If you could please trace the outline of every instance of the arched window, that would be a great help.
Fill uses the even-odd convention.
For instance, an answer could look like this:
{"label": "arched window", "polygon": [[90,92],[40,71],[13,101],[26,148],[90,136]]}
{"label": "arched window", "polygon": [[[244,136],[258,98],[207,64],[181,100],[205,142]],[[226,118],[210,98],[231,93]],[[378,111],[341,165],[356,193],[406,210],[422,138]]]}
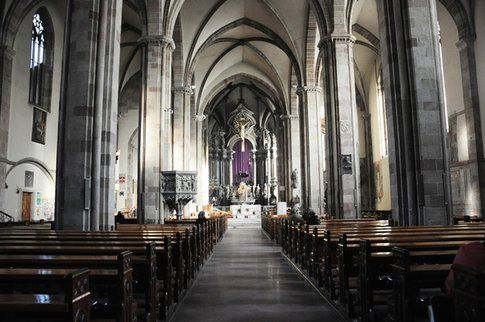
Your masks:
{"label": "arched window", "polygon": [[52,28],[46,9],[42,8],[34,13],[32,20],[32,31],[31,40],[30,63],[29,62],[30,71],[29,103],[41,108],[49,113],[50,109],[50,101],[52,82],[53,50]]}

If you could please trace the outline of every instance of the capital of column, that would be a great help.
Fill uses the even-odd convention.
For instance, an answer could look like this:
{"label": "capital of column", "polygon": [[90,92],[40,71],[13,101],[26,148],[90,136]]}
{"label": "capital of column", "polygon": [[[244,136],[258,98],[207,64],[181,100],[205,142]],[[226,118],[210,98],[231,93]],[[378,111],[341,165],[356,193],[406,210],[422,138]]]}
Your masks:
{"label": "capital of column", "polygon": [[176,48],[174,40],[170,38],[160,35],[146,35],[138,39],[138,44],[153,45],[160,45],[169,49],[172,51]]}
{"label": "capital of column", "polygon": [[456,45],[459,50],[460,51],[473,47],[475,40],[476,42],[476,37],[469,36],[467,37],[462,37],[456,44]]}
{"label": "capital of column", "polygon": [[207,117],[207,115],[203,114],[198,114],[194,116],[195,120],[199,122],[200,122],[204,121]]}
{"label": "capital of column", "polygon": [[299,115],[297,114],[288,114],[286,115],[281,115],[280,118],[281,120],[285,120],[298,119],[299,117]]}
{"label": "capital of column", "polygon": [[302,87],[298,87],[296,93],[298,95],[302,95],[303,93],[307,93],[311,92],[316,93],[322,93],[323,89],[321,87],[315,86],[300,86]]}
{"label": "capital of column", "polygon": [[335,34],[328,35],[322,38],[317,46],[321,49],[324,45],[326,43],[330,42],[336,44],[346,44],[352,46],[354,45],[356,41],[356,37],[350,34],[345,34],[333,33]]}
{"label": "capital of column", "polygon": [[181,93],[189,95],[193,95],[194,93],[192,87],[188,86],[175,86],[177,87],[172,87],[172,91],[175,93]]}
{"label": "capital of column", "polygon": [[268,155],[268,151],[264,149],[260,149],[260,150],[255,151],[255,157],[257,160],[261,160],[266,159]]}
{"label": "capital of column", "polygon": [[0,52],[1,52],[5,55],[10,58],[12,58],[14,57],[16,53],[14,49],[8,46],[0,46]]}

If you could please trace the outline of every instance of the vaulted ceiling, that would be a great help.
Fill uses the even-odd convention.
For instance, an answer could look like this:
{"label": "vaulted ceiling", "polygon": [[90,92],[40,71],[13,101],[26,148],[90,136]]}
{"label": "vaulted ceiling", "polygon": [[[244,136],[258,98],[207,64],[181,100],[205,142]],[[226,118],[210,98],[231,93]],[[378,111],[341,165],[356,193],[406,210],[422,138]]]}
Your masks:
{"label": "vaulted ceiling", "polygon": [[180,13],[181,43],[183,47],[182,58],[185,82],[192,82],[195,87],[196,103],[198,109],[201,114],[220,89],[236,82],[251,82],[257,86],[263,84],[275,94],[281,108],[285,108],[289,100],[291,74],[294,73],[301,81],[302,75],[303,58],[305,53],[306,29],[309,9],[306,1],[278,0],[186,0]]}

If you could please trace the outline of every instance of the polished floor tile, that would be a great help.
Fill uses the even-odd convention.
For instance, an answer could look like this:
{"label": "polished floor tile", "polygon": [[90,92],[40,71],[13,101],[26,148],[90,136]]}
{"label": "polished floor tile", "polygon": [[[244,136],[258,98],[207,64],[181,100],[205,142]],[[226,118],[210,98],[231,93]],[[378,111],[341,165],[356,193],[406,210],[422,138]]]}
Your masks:
{"label": "polished floor tile", "polygon": [[257,321],[265,322],[272,321],[278,322],[293,321],[323,321],[338,322],[343,321],[330,305],[323,300],[282,255],[279,247],[266,237],[260,229],[252,228],[243,229],[229,229],[226,233],[223,240],[217,245],[213,254],[200,271],[196,281],[185,297],[172,318],[171,322],[206,321],[232,321],[236,322]]}

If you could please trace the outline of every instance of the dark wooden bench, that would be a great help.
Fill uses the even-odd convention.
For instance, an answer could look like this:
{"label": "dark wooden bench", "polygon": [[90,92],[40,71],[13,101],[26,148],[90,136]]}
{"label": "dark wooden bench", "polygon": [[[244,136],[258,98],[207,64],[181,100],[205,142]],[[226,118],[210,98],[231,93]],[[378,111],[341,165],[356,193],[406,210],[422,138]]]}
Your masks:
{"label": "dark wooden bench", "polygon": [[[360,245],[359,268],[358,299],[360,303],[360,318],[362,322],[369,321],[375,321],[376,317],[375,305],[382,305],[386,306],[393,289],[392,282],[392,272],[393,255],[392,251],[385,251],[373,252],[370,240],[361,240]],[[409,257],[410,263],[419,264],[448,264],[452,262],[458,251],[459,246],[454,248],[442,250],[435,247],[431,249],[423,248],[415,248],[409,252]]]}
{"label": "dark wooden bench", "polygon": [[417,301],[420,289],[426,288],[427,289],[443,289],[445,281],[451,267],[451,263],[443,264],[414,264],[409,250],[397,247],[393,249],[394,258],[392,266],[393,272],[392,278],[393,284],[393,292],[392,299],[389,305],[389,312],[387,317],[389,321],[403,321],[410,322],[415,320],[416,311],[416,307],[413,302]]}
{"label": "dark wooden bench", "polygon": [[[136,265],[135,275],[141,283],[141,287],[148,285],[141,292],[145,297],[146,305],[145,309],[150,311],[149,315],[153,317],[154,307],[158,307],[158,315],[162,318],[166,318],[173,309],[173,288],[172,269],[170,251],[165,251],[165,247],[155,247],[156,256],[150,253],[150,263],[147,258],[147,246],[133,246],[125,245],[109,246],[109,243],[100,243],[105,246],[95,245],[97,244],[86,245],[86,241],[83,245],[63,245],[61,241],[58,245],[48,245],[42,244],[27,246],[0,245],[0,254],[23,255],[80,255],[89,256],[92,254],[107,256],[115,256],[121,252],[128,250],[133,253],[135,259],[130,262]],[[152,305],[155,286],[157,286],[158,301],[156,301],[156,305]],[[154,260],[156,260],[156,265],[152,265]],[[153,281],[155,277],[159,283]],[[134,288],[138,290],[137,284]],[[166,237],[168,242],[169,237]],[[150,268],[150,271],[146,271]]]}
{"label": "dark wooden bench", "polygon": [[192,238],[187,228],[184,235],[173,231],[154,233],[134,232],[68,232],[64,231],[45,233],[32,235],[22,235],[17,233],[11,234],[4,234],[0,233],[0,239],[4,242],[1,244],[34,245],[41,240],[43,244],[56,245],[56,242],[61,242],[65,245],[83,245],[97,243],[109,243],[109,245],[118,246],[126,245],[130,247],[133,246],[145,246],[150,242],[155,242],[157,246],[164,247],[164,236],[175,236],[171,241],[171,256],[174,269],[175,284],[174,285],[174,300],[179,301],[179,292],[184,286],[185,290],[188,286],[188,281],[194,277],[196,267],[196,263],[192,257],[191,246],[191,242]]}
{"label": "dark wooden bench", "polygon": [[[30,320],[35,321],[70,321],[74,322],[83,321],[90,321],[90,308],[91,296],[89,288],[89,270],[83,269],[74,271],[62,269],[47,270],[43,269],[0,269],[0,321]],[[48,284],[56,291],[53,293],[39,293],[35,286],[41,284]],[[20,287],[24,293],[20,294],[13,293]]]}
{"label": "dark wooden bench", "polygon": [[[469,226],[439,226],[417,227],[384,227],[372,229],[364,228],[357,230],[345,228],[333,229],[332,231],[326,230],[323,234],[315,229],[312,238],[312,243],[310,255],[309,270],[311,276],[315,278],[319,285],[333,292],[332,283],[330,279],[332,269],[336,267],[336,257],[338,241],[338,234],[345,233],[349,240],[356,243],[362,238],[371,238],[385,237],[391,234],[403,236],[413,236],[417,234],[426,232],[436,234],[445,232],[449,234],[471,233],[475,233],[479,235],[485,233],[485,226],[478,226],[473,225]],[[332,298],[335,298],[333,293]]]}
{"label": "dark wooden bench", "polygon": [[[387,252],[391,251],[393,247],[401,247],[412,250],[456,250],[462,245],[475,241],[483,240],[484,237],[482,233],[469,235],[465,234],[454,234],[454,231],[430,234],[426,231],[421,233],[415,232],[415,236],[406,236],[392,235],[385,237],[367,237],[368,241],[371,245],[371,252]],[[338,264],[337,277],[339,287],[338,298],[340,302],[345,308],[350,317],[355,317],[354,303],[355,301],[355,296],[351,290],[357,290],[357,284],[359,277],[360,270],[359,265],[361,257],[359,257],[360,247],[358,239],[350,241],[347,238],[346,234],[341,234],[339,238],[337,253]]]}

